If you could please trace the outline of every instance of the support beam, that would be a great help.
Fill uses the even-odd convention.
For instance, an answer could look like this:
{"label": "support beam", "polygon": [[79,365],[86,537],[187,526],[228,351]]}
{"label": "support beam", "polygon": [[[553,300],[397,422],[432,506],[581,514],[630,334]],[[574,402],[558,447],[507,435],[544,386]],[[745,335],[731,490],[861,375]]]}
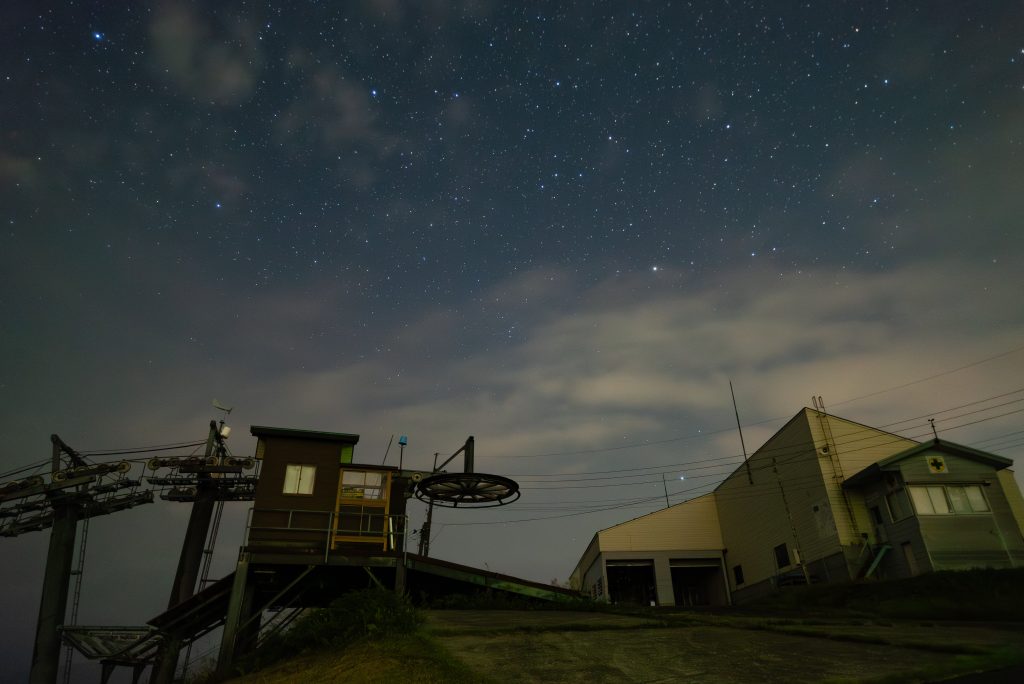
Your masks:
{"label": "support beam", "polygon": [[[208,474],[202,474],[198,483],[196,496],[191,512],[168,605],[169,610],[194,595],[217,495],[214,482]],[[177,667],[178,657],[183,641],[180,635],[167,635],[158,653],[151,676],[151,684],[171,684]],[[205,451],[205,459],[209,459],[219,445],[220,439],[215,421],[210,421],[209,433]]]}
{"label": "support beam", "polygon": [[242,623],[248,619],[247,608],[251,608],[251,600],[247,601],[246,593],[252,594],[248,584],[249,560],[249,554],[244,551],[240,554],[236,568],[232,590],[221,641],[217,664],[217,676],[226,676],[232,673],[232,669],[236,652],[236,642]]}
{"label": "support beam", "polygon": [[[76,495],[61,491],[50,495],[50,502],[53,509],[52,526],[46,565],[30,674],[30,684],[54,684],[57,680],[61,651],[60,627],[65,620],[70,576],[73,562],[78,514],[78,504]],[[60,456],[65,453],[79,461],[77,454],[54,433],[51,437],[52,449],[52,472],[57,474],[62,468]]]}
{"label": "support beam", "polygon": [[[217,493],[211,477],[205,473],[200,476],[194,501],[168,605],[171,608],[194,595],[203,556],[203,551],[211,522]],[[219,440],[216,423],[212,420],[205,451],[205,460],[213,455]]]}
{"label": "support beam", "polygon": [[150,684],[172,684],[177,666],[178,658],[183,641],[177,634],[165,634],[162,646],[157,652],[150,678]]}
{"label": "support beam", "polygon": [[200,481],[193,504],[171,595],[167,607],[172,608],[194,595],[203,557],[203,553],[216,501],[216,491],[211,483]]}
{"label": "support beam", "polygon": [[56,684],[61,652],[59,627],[63,625],[66,613],[70,575],[74,557],[76,529],[78,518],[77,506],[73,499],[68,498],[60,502],[54,502],[53,519],[39,611],[36,636],[30,673],[30,684]]}

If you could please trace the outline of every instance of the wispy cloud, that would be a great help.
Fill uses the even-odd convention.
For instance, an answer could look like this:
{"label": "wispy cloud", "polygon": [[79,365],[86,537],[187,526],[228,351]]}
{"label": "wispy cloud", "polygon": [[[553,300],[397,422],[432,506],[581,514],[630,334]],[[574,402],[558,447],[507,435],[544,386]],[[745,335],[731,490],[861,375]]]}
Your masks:
{"label": "wispy cloud", "polygon": [[167,78],[183,96],[222,105],[238,104],[252,95],[263,62],[254,24],[244,15],[226,15],[216,24],[211,15],[198,13],[191,5],[175,1],[159,4],[150,25],[150,35],[153,47],[154,65],[157,75]]}

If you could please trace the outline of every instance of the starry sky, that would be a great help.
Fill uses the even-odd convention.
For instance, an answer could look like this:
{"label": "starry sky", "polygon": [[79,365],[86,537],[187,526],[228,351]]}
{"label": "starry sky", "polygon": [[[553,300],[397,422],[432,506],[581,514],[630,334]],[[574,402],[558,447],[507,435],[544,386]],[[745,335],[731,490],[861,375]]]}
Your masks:
{"label": "starry sky", "polygon": [[[51,432],[81,451],[203,440],[215,398],[232,407],[233,452],[252,454],[251,424],[359,433],[356,461],[381,463],[391,435],[409,435],[404,464],[424,468],[476,435],[477,470],[512,476],[524,486],[522,500],[498,511],[441,511],[436,517],[431,555],[542,581],[566,579],[595,531],[660,507],[708,491],[742,459],[728,383],[733,382],[747,446],[755,448],[817,394],[844,417],[925,439],[930,416],[943,437],[1022,458],[1024,193],[1024,10],[1019,2],[543,2],[362,0],[357,2],[70,2],[53,5],[11,0],[0,8],[0,332],[0,466],[5,472],[48,457]],[[92,524],[81,623],[141,624],[165,604],[188,512],[181,504],[162,502]],[[2,539],[4,604],[35,616],[47,534]],[[215,572],[229,572],[244,530],[244,503],[226,511]],[[30,620],[6,637],[4,660],[27,668],[32,632]]]}

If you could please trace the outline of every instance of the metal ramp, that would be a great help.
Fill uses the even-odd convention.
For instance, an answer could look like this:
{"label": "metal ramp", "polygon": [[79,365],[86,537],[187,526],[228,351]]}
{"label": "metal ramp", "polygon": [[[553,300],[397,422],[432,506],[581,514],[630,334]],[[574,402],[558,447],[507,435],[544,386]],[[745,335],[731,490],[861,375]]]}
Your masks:
{"label": "metal ramp", "polygon": [[234,572],[152,619],[144,627],[66,627],[62,629],[64,641],[72,646],[88,659],[101,660],[101,684],[108,682],[117,666],[132,668],[132,682],[137,683],[146,667],[154,663],[160,654],[161,647],[171,638],[181,644],[190,643],[223,624],[232,587]]}
{"label": "metal ramp", "polygon": [[179,635],[186,642],[194,641],[222,624],[225,616],[234,580],[234,572],[214,582],[201,591],[146,622],[163,633]]}
{"label": "metal ramp", "polygon": [[572,590],[523,579],[414,554],[408,554],[405,563],[408,575],[407,582],[412,591],[423,590],[430,594],[432,588],[444,591],[457,585],[462,585],[467,589],[500,591],[534,599],[549,601],[567,601],[580,598],[579,594]]}

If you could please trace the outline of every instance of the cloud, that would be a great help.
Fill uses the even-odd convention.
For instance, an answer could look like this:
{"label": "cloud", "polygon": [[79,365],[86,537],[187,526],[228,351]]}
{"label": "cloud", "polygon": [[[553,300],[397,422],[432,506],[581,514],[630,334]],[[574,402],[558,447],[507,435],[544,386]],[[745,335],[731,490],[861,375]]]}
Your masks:
{"label": "cloud", "polygon": [[[398,328],[380,332],[361,349],[339,350],[333,358],[310,342],[303,349],[319,361],[305,368],[264,374],[259,409],[279,423],[295,420],[297,426],[365,432],[369,451],[383,450],[382,440],[391,432],[406,432],[429,450],[440,450],[472,432],[495,460],[656,440],[710,427],[728,427],[733,419],[727,382],[733,380],[745,423],[792,414],[819,393],[834,404],[1017,346],[1024,337],[1022,319],[1009,315],[1015,295],[1012,288],[990,288],[981,300],[944,275],[955,267],[965,280],[990,278],[981,269],[951,262],[940,266],[911,266],[885,273],[848,273],[839,278],[820,272],[797,280],[766,271],[747,271],[685,290],[665,289],[640,302],[627,293],[646,287],[649,273],[587,287],[552,268],[524,273],[489,290],[487,313],[428,311]],[[979,368],[955,400],[935,402],[928,389],[919,395],[912,388],[859,405],[856,413],[885,421],[907,415],[907,402],[938,408],[990,391],[1004,383]],[[498,313],[516,317],[522,327],[521,338],[511,341],[490,320]],[[317,311],[296,317],[278,333],[302,338],[309,332],[302,319],[317,319]],[[454,352],[466,328],[481,331],[469,354]],[[550,282],[562,283],[561,294],[519,305]],[[612,283],[624,296],[605,296]]]}
{"label": "cloud", "polygon": [[[727,381],[733,379],[749,452],[819,393],[837,414],[872,425],[935,414],[940,432],[991,413],[950,421],[941,410],[1017,388],[1020,354],[856,402],[842,402],[930,376],[1022,345],[1024,333],[1013,272],[951,260],[881,272],[807,272],[800,279],[761,269],[737,269],[705,282],[641,273],[589,284],[556,267],[538,268],[499,282],[479,296],[486,307],[428,309],[402,323],[380,324],[376,331],[346,329],[346,296],[331,287],[253,296],[233,318],[228,292],[213,301],[199,289],[185,289],[178,297],[205,303],[192,320],[183,313],[169,323],[179,333],[159,342],[128,330],[135,355],[115,344],[87,351],[93,361],[84,369],[50,350],[51,366],[68,366],[62,392],[50,397],[37,389],[57,383],[34,374],[8,389],[23,400],[6,415],[11,453],[45,454],[46,436],[53,430],[80,449],[203,439],[212,396],[234,405],[231,450],[242,455],[254,447],[246,425],[255,424],[359,433],[358,461],[380,464],[391,435],[409,434],[405,467],[429,468],[437,451],[444,460],[472,433],[477,439],[477,471],[516,476],[524,486],[524,498],[508,508],[490,511],[435,511],[436,556],[544,581],[568,573],[594,531],[659,507],[664,486],[656,474],[598,489],[544,489],[523,476],[683,464],[717,457],[724,467],[697,471],[692,483],[668,482],[670,492],[704,492],[739,459]],[[160,503],[96,523],[96,548],[115,548],[114,537],[138,539],[137,554],[123,562],[137,581],[125,584],[123,611],[92,608],[112,623],[144,619],[161,608],[152,588],[168,586],[178,543],[150,530],[183,530],[183,509]],[[650,503],[588,515],[506,525],[501,521],[563,514],[571,501],[610,505],[634,496]],[[225,573],[244,526],[241,505],[222,529]],[[943,434],[964,443],[1008,429],[993,421]],[[499,315],[515,318],[523,330],[512,340],[493,321]],[[200,349],[183,339],[203,329],[220,341]],[[61,318],[60,325],[90,335],[92,328]],[[472,344],[458,345],[467,328],[479,331]],[[318,336],[333,321],[344,334]],[[412,505],[413,527],[418,526],[424,507]],[[105,323],[118,332],[131,316]],[[642,448],[635,445],[668,439],[677,441]],[[194,281],[187,272],[174,275],[182,284]],[[149,368],[135,354],[156,359]],[[455,526],[491,521],[496,525]]]}
{"label": "cloud", "polygon": [[247,100],[252,94],[263,61],[255,27],[244,17],[228,17],[219,25],[214,25],[209,14],[198,14],[191,6],[178,2],[165,2],[159,6],[150,25],[150,34],[157,73],[171,81],[185,96],[223,105],[235,104]]}
{"label": "cloud", "polygon": [[275,127],[276,136],[281,143],[293,146],[311,146],[322,153],[334,155],[335,172],[350,187],[366,190],[377,181],[379,162],[391,156],[399,143],[399,138],[383,129],[377,121],[377,108],[371,98],[369,86],[348,77],[333,67],[319,69],[305,82],[299,93],[282,114]]}
{"label": "cloud", "polygon": [[30,187],[36,184],[40,175],[37,162],[29,157],[18,155],[0,150],[0,182],[12,185],[16,184]]}

